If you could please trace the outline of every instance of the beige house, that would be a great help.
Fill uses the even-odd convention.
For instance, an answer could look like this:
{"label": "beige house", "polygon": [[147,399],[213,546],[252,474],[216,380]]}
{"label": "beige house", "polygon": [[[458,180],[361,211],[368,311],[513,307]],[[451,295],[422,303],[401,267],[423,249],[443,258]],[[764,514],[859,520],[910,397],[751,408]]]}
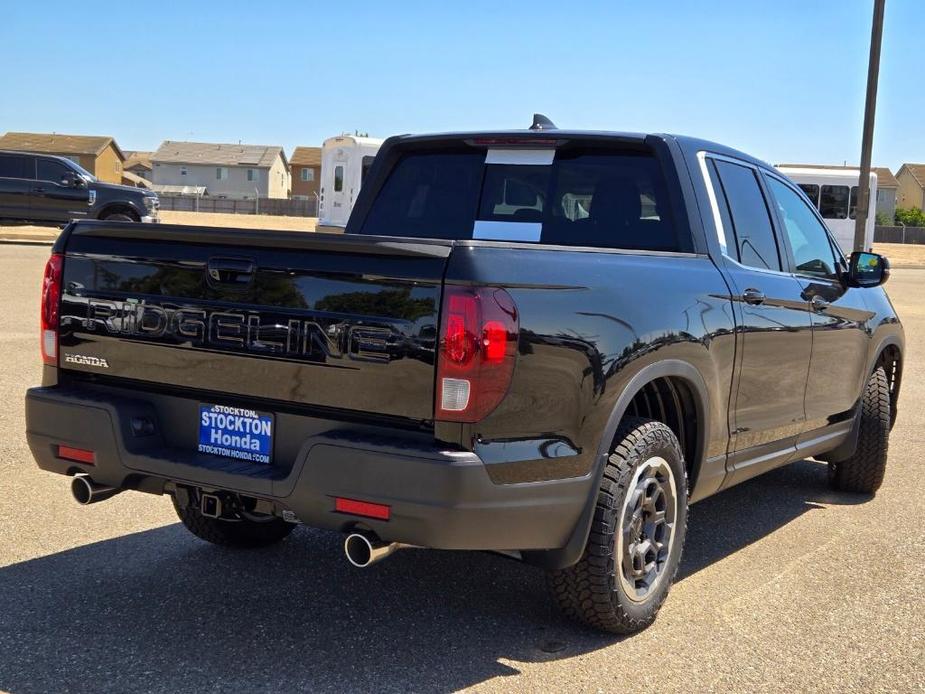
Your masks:
{"label": "beige house", "polygon": [[925,164],[904,163],[900,168],[896,176],[898,187],[897,206],[903,208],[916,208],[925,210]]}
{"label": "beige house", "polygon": [[175,186],[205,188],[205,194],[211,197],[244,200],[259,198],[288,198],[291,188],[288,162],[282,147],[276,146],[165,141],[151,156],[151,181],[155,190],[165,190],[164,186]]}
{"label": "beige house", "polygon": [[94,136],[9,132],[0,138],[0,149],[57,155],[70,159],[101,180],[117,184],[122,182],[123,166],[126,157],[113,138],[106,136]]}

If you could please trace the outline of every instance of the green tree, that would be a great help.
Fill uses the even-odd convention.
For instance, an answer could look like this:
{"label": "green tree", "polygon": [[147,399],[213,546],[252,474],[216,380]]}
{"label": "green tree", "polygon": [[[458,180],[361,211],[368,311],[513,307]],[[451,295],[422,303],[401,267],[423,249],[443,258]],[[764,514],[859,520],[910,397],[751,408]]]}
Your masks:
{"label": "green tree", "polygon": [[925,213],[922,209],[914,208],[897,208],[895,215],[895,220],[897,225],[921,227],[925,227]]}

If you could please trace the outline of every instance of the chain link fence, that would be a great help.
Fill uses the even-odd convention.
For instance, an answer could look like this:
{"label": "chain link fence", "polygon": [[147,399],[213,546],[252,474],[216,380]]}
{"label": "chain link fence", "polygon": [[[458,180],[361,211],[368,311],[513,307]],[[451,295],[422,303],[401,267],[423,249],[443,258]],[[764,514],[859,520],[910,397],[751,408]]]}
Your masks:
{"label": "chain link fence", "polygon": [[874,242],[887,243],[925,244],[925,227],[897,226],[875,226]]}

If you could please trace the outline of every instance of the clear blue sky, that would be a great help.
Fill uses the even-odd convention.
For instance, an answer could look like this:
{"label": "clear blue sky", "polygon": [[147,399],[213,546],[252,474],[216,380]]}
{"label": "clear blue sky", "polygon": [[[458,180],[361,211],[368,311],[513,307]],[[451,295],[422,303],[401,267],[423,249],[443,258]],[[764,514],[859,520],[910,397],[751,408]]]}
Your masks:
{"label": "clear blue sky", "polygon": [[[59,2],[5,2],[0,21],[0,130],[113,135],[124,149],[155,149],[164,138],[268,144],[316,145],[329,136],[356,129],[375,135],[462,129],[526,127],[534,110],[544,112],[562,127],[677,132],[718,140],[775,163],[787,161],[837,163],[859,159],[872,0],[685,1],[650,3],[621,0],[596,4],[558,1],[352,2]],[[904,161],[925,161],[925,100],[921,43],[925,38],[923,0],[888,0],[873,163],[895,169]]]}

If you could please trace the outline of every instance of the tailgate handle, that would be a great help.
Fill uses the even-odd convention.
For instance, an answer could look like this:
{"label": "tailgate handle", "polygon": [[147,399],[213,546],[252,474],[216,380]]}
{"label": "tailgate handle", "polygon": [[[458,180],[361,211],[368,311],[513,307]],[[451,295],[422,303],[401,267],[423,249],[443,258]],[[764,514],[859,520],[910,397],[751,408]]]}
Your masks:
{"label": "tailgate handle", "polygon": [[217,258],[210,258],[207,264],[207,280],[209,285],[217,288],[242,290],[249,288],[254,278],[255,264],[253,260],[241,258]]}

